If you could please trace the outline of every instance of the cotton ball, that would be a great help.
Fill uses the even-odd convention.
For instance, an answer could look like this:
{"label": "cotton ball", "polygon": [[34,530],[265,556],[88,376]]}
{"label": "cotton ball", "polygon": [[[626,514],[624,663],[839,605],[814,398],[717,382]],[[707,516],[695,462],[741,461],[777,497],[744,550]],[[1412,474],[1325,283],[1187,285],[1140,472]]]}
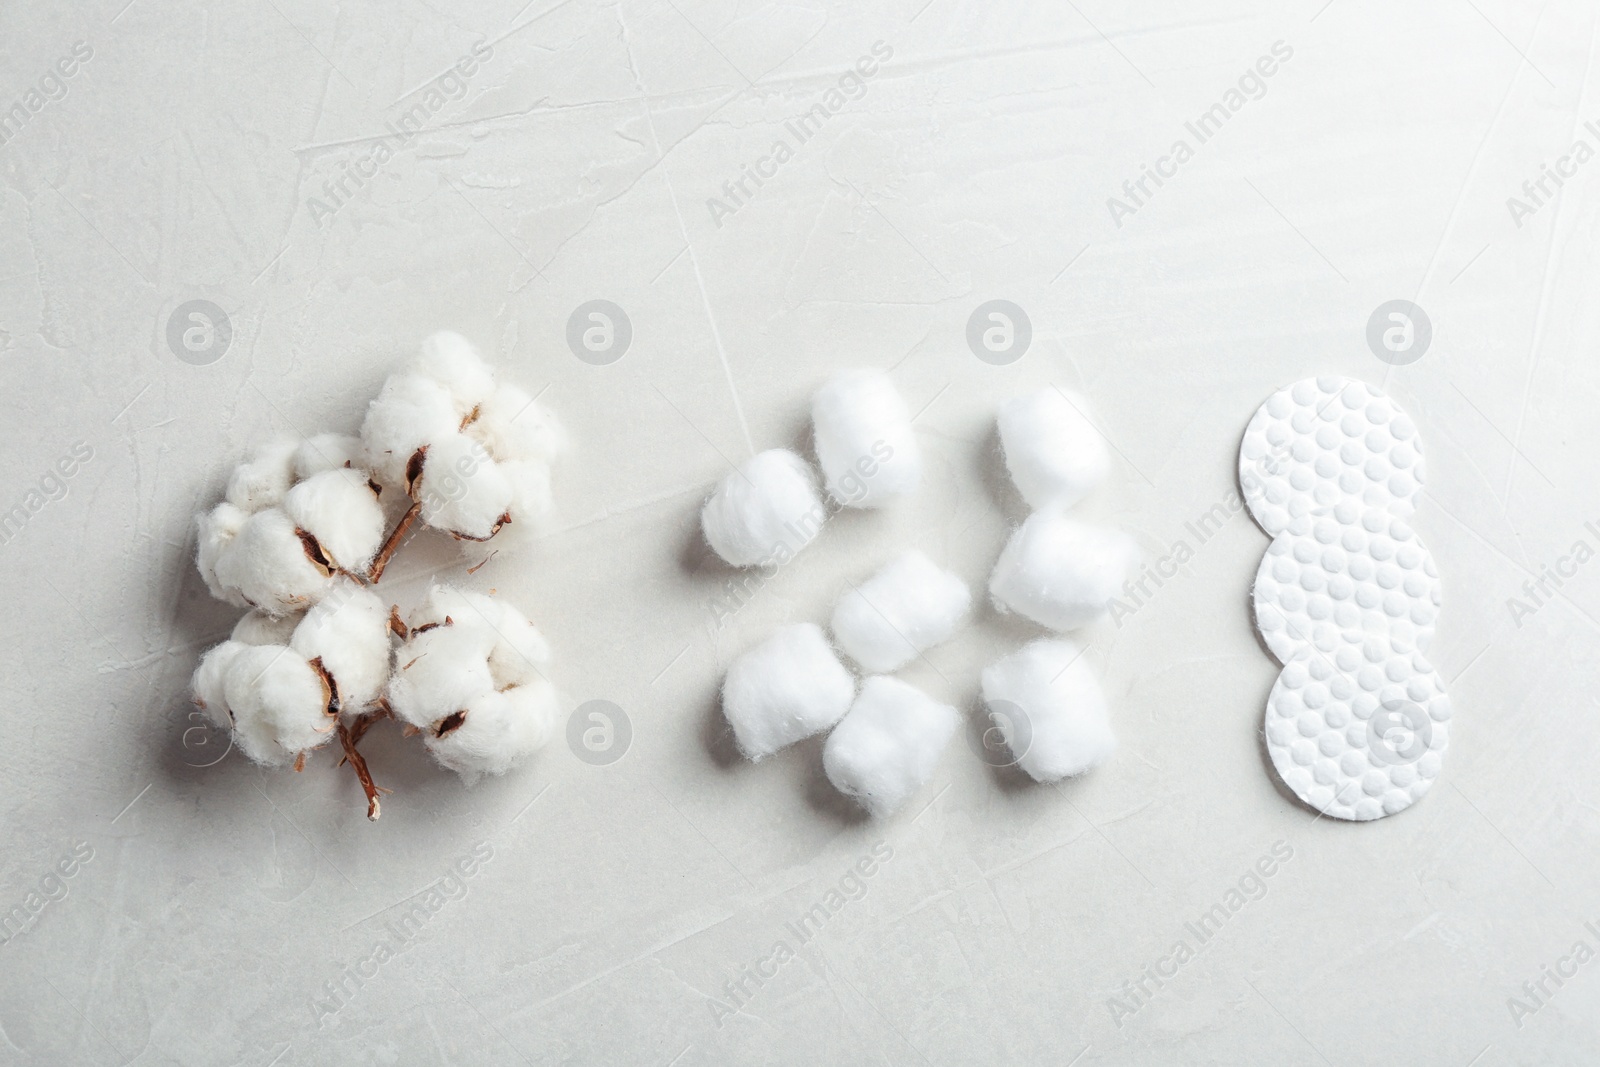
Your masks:
{"label": "cotton ball", "polygon": [[478,442],[461,433],[452,433],[433,441],[428,447],[414,495],[421,504],[421,518],[427,525],[447,531],[460,539],[483,541],[493,536],[508,518],[513,493],[511,482]]}
{"label": "cotton ball", "polygon": [[552,511],[551,471],[547,464],[540,461],[509,461],[497,465],[511,488],[511,498],[506,514],[510,516],[510,524],[519,533],[534,533]]}
{"label": "cotton ball", "polygon": [[917,488],[921,471],[920,450],[913,433],[907,408],[886,373],[874,370],[858,370],[839,373],[820,388],[814,397],[812,409],[815,449],[823,471],[828,492],[843,507],[879,507]]}
{"label": "cotton ball", "polygon": [[291,635],[303,616],[296,614],[275,616],[254,609],[239,619],[228,640],[249,645],[287,645]]}
{"label": "cotton ball", "polygon": [[553,414],[522,389],[512,384],[501,384],[480,407],[478,417],[467,425],[466,431],[481,441],[495,458],[502,461],[515,460],[548,464],[566,449],[565,433]]}
{"label": "cotton ball", "polygon": [[471,342],[461,335],[451,331],[439,331],[424,339],[412,364],[413,372],[436,381],[449,393],[456,406],[458,418],[468,416],[471,411],[488,400],[494,390],[493,374]]}
{"label": "cotton ball", "polygon": [[708,542],[722,559],[736,567],[784,563],[816,536],[828,514],[817,492],[815,476],[807,463],[790,450],[774,449],[757,454],[725,477],[701,510],[702,529]]}
{"label": "cotton ball", "polygon": [[548,643],[541,633],[522,612],[508,604],[501,603],[499,618],[494,627],[498,639],[489,658],[490,671],[497,689],[531,684],[542,679],[542,669],[550,660],[550,651]]}
{"label": "cotton ball", "polygon": [[223,696],[232,717],[236,743],[248,758],[263,765],[281,765],[327,742],[333,735],[336,721],[327,708],[331,693],[324,678],[297,652],[281,646],[243,646],[232,658],[224,675]]}
{"label": "cotton ball", "polygon": [[217,578],[217,566],[250,516],[241,508],[224,501],[208,512],[197,517],[197,567],[211,594],[218,599],[242,607],[249,606],[236,590],[227,587]]}
{"label": "cotton ball", "polygon": [[1065,517],[1057,508],[1035,512],[1014,532],[1002,552],[990,580],[990,591],[998,608],[1013,611],[1056,631],[1069,631],[1083,626],[1102,616],[1138,564],[1138,549],[1130,538],[1119,531],[1097,527]]}
{"label": "cotton ball", "polygon": [[824,769],[831,783],[840,791],[855,798],[876,817],[891,814],[930,779],[941,753],[958,727],[958,714],[952,706],[939,704],[914,687],[891,677],[875,676],[867,679],[847,714],[829,736],[824,747]]}
{"label": "cotton ball", "polygon": [[292,462],[294,477],[302,481],[323,472],[347,467],[365,469],[367,465],[364,445],[359,436],[334,433],[322,433],[307,439],[297,447]]}
{"label": "cotton ball", "polygon": [[427,728],[463,708],[479,694],[496,690],[488,659],[496,638],[492,629],[472,619],[451,617],[448,621],[415,627],[395,655],[396,669],[388,685],[387,698],[395,717],[418,728]]}
{"label": "cotton ball", "polygon": [[279,503],[293,482],[293,460],[298,445],[292,438],[280,437],[259,449],[250,460],[237,466],[231,475],[225,495],[228,502],[248,513]]}
{"label": "cotton ball", "polygon": [[1103,480],[1109,469],[1109,454],[1103,438],[1083,413],[1087,403],[1076,394],[1049,388],[1005,401],[999,408],[998,425],[1005,461],[1012,478],[1027,503],[1035,509],[1056,505],[1066,507],[1075,504]]}
{"label": "cotton ball", "polygon": [[339,714],[348,720],[371,711],[377,705],[389,677],[391,644],[387,608],[376,594],[348,579],[341,579],[331,592],[305,614],[285,642],[308,661],[319,662],[331,681]]}
{"label": "cotton ball", "polygon": [[876,673],[893,672],[926,650],[949,638],[965,621],[972,601],[967,585],[956,575],[937,566],[921,551],[912,549],[895,558],[858,587],[843,592],[832,615],[832,631],[841,648],[865,670]]}
{"label": "cotton ball", "polygon": [[1102,690],[1080,648],[1070,641],[1039,639],[982,671],[981,697],[1003,728],[1016,765],[1038,782],[1051,782],[1092,769],[1107,760],[1116,747]]}
{"label": "cotton ball", "polygon": [[225,694],[225,683],[228,669],[235,657],[248,646],[245,642],[231,639],[213,647],[203,655],[191,680],[191,695],[193,703],[205,713],[208,719],[217,726],[232,728],[232,720]]}
{"label": "cotton ball", "polygon": [[416,452],[433,441],[458,432],[462,418],[449,391],[437,381],[424,375],[400,373],[390,376],[376,399],[371,402],[363,423],[361,435],[373,473],[384,487],[402,490],[407,488],[407,468]]}
{"label": "cotton ball", "polygon": [[441,765],[462,775],[470,784],[483,774],[501,775],[544,746],[554,733],[559,711],[555,689],[541,678],[506,690],[485,692],[468,702],[459,717],[449,717],[424,734],[425,745]]}
{"label": "cotton ball", "polygon": [[219,587],[253,607],[274,615],[301,610],[322,597],[331,584],[332,569],[313,539],[301,532],[281,509],[269,508],[251,515],[216,562],[215,574]]}
{"label": "cotton ball", "polygon": [[722,689],[722,706],[741,753],[755,762],[794,742],[832,727],[847,711],[855,694],[855,681],[835,655],[818,626],[807,622],[782,627],[761,643],[741,654],[729,667]]}
{"label": "cotton ball", "polygon": [[312,534],[334,567],[352,572],[365,570],[383,541],[385,520],[378,496],[363,469],[339,468],[315,474],[291,488],[283,499],[283,509],[297,527]]}

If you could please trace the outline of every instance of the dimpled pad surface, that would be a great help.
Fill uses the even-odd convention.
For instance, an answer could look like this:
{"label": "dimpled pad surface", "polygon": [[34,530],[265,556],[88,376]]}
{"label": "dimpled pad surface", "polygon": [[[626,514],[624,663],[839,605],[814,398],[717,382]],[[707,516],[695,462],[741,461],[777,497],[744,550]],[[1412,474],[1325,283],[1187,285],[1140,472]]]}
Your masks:
{"label": "dimpled pad surface", "polygon": [[1379,508],[1401,518],[1411,515],[1425,478],[1425,463],[1416,426],[1392,399],[1366,383],[1338,376],[1301,380],[1274,393],[1256,412],[1246,431],[1240,451],[1240,480],[1245,502],[1259,525],[1273,537],[1285,531],[1296,516],[1328,512],[1340,503],[1351,502]]}
{"label": "dimpled pad surface", "polygon": [[1253,594],[1256,625],[1271,652],[1284,664],[1312,647],[1328,655],[1345,646],[1361,646],[1371,639],[1400,654],[1426,650],[1432,639],[1442,599],[1439,575],[1431,554],[1406,522],[1384,511],[1344,501],[1329,515],[1297,517],[1276,537],[1259,567]]}
{"label": "dimpled pad surface", "polygon": [[1308,651],[1285,666],[1268,700],[1264,730],[1269,753],[1279,777],[1305,804],[1331,817],[1366,822],[1402,811],[1422,797],[1436,781],[1448,739],[1451,707],[1440,678],[1422,654],[1396,655],[1372,647],[1375,656],[1347,646],[1331,656]]}

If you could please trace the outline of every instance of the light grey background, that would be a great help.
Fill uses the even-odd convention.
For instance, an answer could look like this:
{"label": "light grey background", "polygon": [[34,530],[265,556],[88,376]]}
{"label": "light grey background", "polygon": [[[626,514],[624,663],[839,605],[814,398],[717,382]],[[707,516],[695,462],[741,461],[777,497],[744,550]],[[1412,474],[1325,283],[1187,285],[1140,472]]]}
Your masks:
{"label": "light grey background", "polygon": [[[1518,225],[1506,202],[1580,138],[1597,147],[1594,5],[1487,0],[1140,3],[542,0],[475,4],[113,0],[0,10],[0,102],[10,106],[83,40],[94,55],[0,152],[0,507],[20,503],[76,441],[94,457],[5,545],[2,911],[21,903],[80,842],[94,852],[27,931],[0,945],[0,1064],[598,1063],[1591,1064],[1600,1056],[1600,963],[1591,961],[1519,1021],[1507,1003],[1581,942],[1600,950],[1600,788],[1595,781],[1598,564],[1520,621],[1507,604],[1597,521],[1596,162]],[[824,621],[837,590],[912,543],[980,585],[1022,508],[995,455],[995,403],[1046,382],[1082,390],[1118,454],[1112,479],[1085,510],[1127,528],[1155,560],[1233,488],[1239,433],[1258,404],[1282,383],[1325,372],[1362,377],[1391,391],[1423,427],[1432,477],[1416,518],[1447,583],[1435,655],[1457,711],[1441,784],[1415,809],[1372,826],[1320,820],[1274,786],[1258,734],[1275,667],[1250,630],[1247,590],[1268,539],[1239,515],[1133,618],[1088,631],[1123,745],[1109,766],[1055,789],[1020,783],[952,743],[929,787],[898,817],[863,823],[823,780],[815,742],[756,766],[731,758],[714,694],[728,659],[786,620]],[[528,556],[497,556],[466,582],[521,604],[552,639],[565,707],[609,699],[630,716],[632,748],[610,767],[585,765],[559,739],[522,772],[468,789],[384,725],[363,746],[390,798],[369,826],[353,776],[320,751],[303,774],[261,771],[191,730],[185,683],[201,651],[232,623],[193,572],[191,515],[217,498],[230,466],[271,433],[353,429],[386,373],[430,330],[458,328],[561,415],[577,445],[559,474],[555,527]],[[808,394],[832,369],[892,365],[928,457],[921,494],[887,513],[847,515],[719,629],[710,602],[728,576],[697,540],[697,505],[730,463],[764,447],[804,445]],[[705,204],[881,40],[893,56],[720,227]],[[1106,205],[1281,40],[1293,58],[1120,227]],[[1294,854],[1201,952],[1129,1019],[1107,1007],[1281,840]],[[493,54],[331,219],[311,203],[478,41]],[[371,954],[400,908],[478,846],[493,857],[332,1017],[312,999]],[[978,670],[1034,633],[985,609],[974,626],[903,675],[973,714]],[[1433,320],[1432,349],[1410,367],[1388,367],[1366,348],[1367,317],[1391,299],[1416,300]],[[620,362],[592,367],[566,349],[567,316],[593,298],[624,307],[634,338]],[[967,317],[991,298],[1026,308],[1035,337],[1021,360],[994,367],[966,349]],[[196,297],[225,308],[235,334],[221,360],[194,367],[167,348],[166,317]],[[881,841],[894,854],[804,946],[786,929]],[[436,567],[463,568],[450,546],[423,540],[398,559],[381,588],[408,605]],[[782,941],[799,952],[728,1018],[725,987]]]}

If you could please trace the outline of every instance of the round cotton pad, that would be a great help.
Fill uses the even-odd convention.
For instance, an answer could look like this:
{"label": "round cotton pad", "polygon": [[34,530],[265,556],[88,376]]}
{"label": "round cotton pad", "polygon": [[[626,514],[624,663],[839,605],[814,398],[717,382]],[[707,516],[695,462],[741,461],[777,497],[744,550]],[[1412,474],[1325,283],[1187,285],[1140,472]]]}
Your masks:
{"label": "round cotton pad", "polygon": [[1369,821],[1397,813],[1419,800],[1435,782],[1447,746],[1451,708],[1440,677],[1422,655],[1380,655],[1376,661],[1350,647],[1330,657],[1313,651],[1295,659],[1284,668],[1268,700],[1264,726],[1267,747],[1278,776],[1303,802],[1325,815],[1355,821]]}
{"label": "round cotton pad", "polygon": [[1432,639],[1442,597],[1438,572],[1431,555],[1406,522],[1378,509],[1364,509],[1347,501],[1336,506],[1331,516],[1298,516],[1274,539],[1258,570],[1253,595],[1256,625],[1269,649],[1284,664],[1313,647],[1327,654],[1347,645],[1360,646],[1372,638],[1398,653],[1425,651]]}
{"label": "round cotton pad", "polygon": [[1296,516],[1325,512],[1342,502],[1357,502],[1404,518],[1413,512],[1425,478],[1425,465],[1416,426],[1389,397],[1364,382],[1336,376],[1301,380],[1276,392],[1258,409],[1247,428],[1240,451],[1239,480],[1244,499],[1257,523],[1272,536],[1285,531]]}

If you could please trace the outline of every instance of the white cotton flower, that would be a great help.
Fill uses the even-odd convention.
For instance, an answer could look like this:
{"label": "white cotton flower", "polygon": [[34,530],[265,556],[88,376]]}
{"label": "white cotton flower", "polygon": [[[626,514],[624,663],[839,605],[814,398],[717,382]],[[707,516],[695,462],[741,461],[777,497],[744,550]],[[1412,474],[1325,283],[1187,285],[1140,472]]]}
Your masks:
{"label": "white cotton flower", "polygon": [[284,497],[282,508],[298,529],[309,533],[315,538],[328,561],[338,569],[354,573],[366,569],[383,541],[385,522],[377,491],[363,468],[337,468],[317,473],[292,487]]}
{"label": "white cotton flower", "polygon": [[236,745],[251,761],[270,766],[284,765],[333,738],[337,720],[329,711],[330,688],[324,676],[296,651],[282,645],[251,645],[229,640],[206,653],[191,683],[195,700],[214,722],[231,726]]}
{"label": "white cotton flower", "polygon": [[333,568],[313,539],[296,528],[294,523],[282,509],[268,508],[249,517],[215,563],[216,584],[227,593],[223,598],[275,615],[303,610],[326,593],[332,582]]}
{"label": "white cotton flower", "polygon": [[423,731],[425,743],[441,764],[472,780],[483,774],[501,774],[546,743],[554,731],[558,712],[555,690],[542,671],[550,653],[543,637],[521,612],[491,597],[436,585],[413,615],[410,634],[396,654],[396,669],[386,695],[395,717]]}
{"label": "white cotton flower", "polygon": [[334,706],[342,719],[350,721],[374,710],[381,700],[390,675],[391,643],[387,609],[376,594],[348,579],[341,579],[332,591],[302,617],[285,642],[313,664],[319,664],[330,681]]}
{"label": "white cotton flower", "polygon": [[367,465],[365,449],[360,436],[334,433],[324,433],[315,435],[300,443],[296,449],[292,461],[294,477],[298,480],[303,481],[325,471],[343,468],[356,468],[365,469]]}
{"label": "white cotton flower", "polygon": [[361,432],[371,466],[381,484],[403,490],[416,503],[411,514],[462,541],[485,541],[509,524],[528,527],[542,520],[550,508],[550,463],[565,447],[565,437],[553,416],[516,385],[496,384],[491,370],[467,340],[448,331],[425,339],[417,358],[390,378],[368,412]]}
{"label": "white cotton flower", "polygon": [[294,481],[293,463],[297,445],[293,438],[279,437],[258,450],[250,460],[237,466],[231,476],[225,493],[227,501],[249,514],[279,503]]}

